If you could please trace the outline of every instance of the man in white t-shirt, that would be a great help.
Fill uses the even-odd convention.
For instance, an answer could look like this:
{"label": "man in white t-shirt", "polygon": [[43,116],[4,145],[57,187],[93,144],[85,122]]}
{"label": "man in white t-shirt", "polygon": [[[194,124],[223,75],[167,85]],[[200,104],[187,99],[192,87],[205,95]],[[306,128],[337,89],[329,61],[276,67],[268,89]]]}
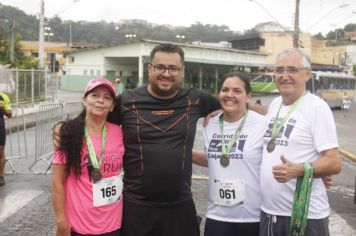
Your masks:
{"label": "man in white t-shirt", "polygon": [[346,111],[348,111],[350,109],[351,101],[347,94],[347,92],[344,92],[344,95],[342,97],[342,104],[341,108]]}
{"label": "man in white t-shirt", "polygon": [[[298,49],[290,49],[282,52],[277,56],[275,71],[275,82],[281,96],[274,99],[270,105],[266,116],[268,124],[264,137],[264,144],[260,180],[262,195],[262,208],[260,230],[260,235],[289,235],[289,232],[305,232],[305,236],[317,235],[322,236],[329,235],[328,225],[329,207],[325,187],[321,178],[339,173],[341,168],[335,124],[332,113],[326,102],[314,95],[306,92],[306,83],[311,74],[310,58]],[[307,215],[303,217],[297,209],[306,207]],[[297,189],[297,178],[300,184]],[[306,181],[301,180],[304,175]],[[305,197],[298,197],[305,193]]]}

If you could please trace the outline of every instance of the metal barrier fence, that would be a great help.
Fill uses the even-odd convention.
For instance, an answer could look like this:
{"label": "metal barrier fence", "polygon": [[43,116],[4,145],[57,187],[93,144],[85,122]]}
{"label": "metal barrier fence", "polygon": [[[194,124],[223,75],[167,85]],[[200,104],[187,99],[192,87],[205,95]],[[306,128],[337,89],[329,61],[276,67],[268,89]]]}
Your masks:
{"label": "metal barrier fence", "polygon": [[64,111],[65,119],[72,119],[78,115],[83,109],[83,107],[82,102],[67,102],[65,103],[64,104]]}
{"label": "metal barrier fence", "polygon": [[12,103],[17,104],[34,103],[38,101],[50,101],[54,102],[57,98],[58,94],[58,80],[55,76],[50,74],[45,70],[33,70],[5,69],[0,69],[0,91],[7,93]]}
{"label": "metal barrier fence", "polygon": [[14,164],[14,160],[28,157],[27,148],[26,130],[24,108],[20,105],[12,105],[12,113],[13,117],[10,119],[6,119],[5,124],[6,122],[6,130],[7,138],[5,148],[6,157],[9,164],[14,174],[16,171]]}
{"label": "metal barrier fence", "polygon": [[[22,106],[18,106],[19,108],[14,109],[17,105],[13,105],[13,111],[16,111],[11,119],[6,119],[6,126],[8,131],[7,142],[5,148],[5,156],[13,173],[22,172],[25,170],[37,173],[46,173],[49,169],[51,165],[51,160],[53,155],[52,134],[52,127],[60,121],[77,116],[82,110],[82,102],[70,102],[68,103],[60,103],[44,104],[40,105],[35,114],[25,114]],[[27,158],[24,160],[14,164],[14,159]]]}
{"label": "metal barrier fence", "polygon": [[60,121],[64,120],[64,113],[63,104],[45,104],[40,106],[36,114],[36,131],[35,135],[36,139],[35,146],[35,158],[33,164],[28,168],[32,171],[32,167],[39,162],[42,161],[50,166],[51,162],[48,160],[53,156],[52,134],[52,127]]}

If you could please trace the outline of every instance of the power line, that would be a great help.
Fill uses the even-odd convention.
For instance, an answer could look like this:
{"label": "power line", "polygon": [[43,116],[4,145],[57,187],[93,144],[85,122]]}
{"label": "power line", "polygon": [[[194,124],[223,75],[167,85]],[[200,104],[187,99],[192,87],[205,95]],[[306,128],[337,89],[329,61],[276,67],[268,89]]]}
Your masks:
{"label": "power line", "polygon": [[66,11],[70,8],[76,3],[80,0],[70,0],[72,1],[68,2],[53,15],[57,15],[57,16],[64,13]]}
{"label": "power line", "polygon": [[332,9],[324,15],[321,17],[313,24],[306,29],[306,31],[308,31],[315,27],[317,25],[328,16],[336,10],[342,8],[349,6],[349,4],[344,4],[346,3],[342,4]]}

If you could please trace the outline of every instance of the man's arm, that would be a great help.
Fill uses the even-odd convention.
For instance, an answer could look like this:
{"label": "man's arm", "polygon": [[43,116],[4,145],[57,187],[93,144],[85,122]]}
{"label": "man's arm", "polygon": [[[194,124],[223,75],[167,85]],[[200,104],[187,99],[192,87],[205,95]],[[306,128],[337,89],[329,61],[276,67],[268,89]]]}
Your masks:
{"label": "man's arm", "polygon": [[[314,169],[314,178],[321,178],[326,177],[337,174],[341,171],[341,163],[340,156],[338,148],[326,150],[321,153],[321,157],[317,160],[312,162],[311,164]],[[278,165],[272,167],[272,172],[276,180],[283,183],[287,182],[294,178],[297,178],[304,175],[304,170],[303,163],[298,164],[289,161],[285,156],[281,156],[282,164]]]}
{"label": "man's arm", "polygon": [[3,109],[3,113],[6,117],[11,118],[12,116],[12,110],[7,110]]}
{"label": "man's arm", "polygon": [[60,146],[60,131],[63,125],[64,125],[63,122],[58,122],[60,123],[55,124],[52,129],[52,141],[54,149],[54,150],[58,150]]}
{"label": "man's arm", "polygon": [[192,153],[192,159],[193,163],[201,166],[208,167],[208,162],[205,157],[205,153],[203,151],[193,150]]}
{"label": "man's arm", "polygon": [[7,104],[3,102],[5,101],[1,101],[0,104],[0,110],[6,117],[11,118],[12,116],[12,112],[10,104],[5,105]]}
{"label": "man's arm", "polygon": [[218,98],[204,91],[200,91],[200,108],[202,117],[204,117],[213,112],[220,109],[221,107]]}
{"label": "man's arm", "polygon": [[120,125],[121,123],[121,96],[123,95],[119,94],[121,95],[116,96],[115,101],[115,106],[112,112],[109,113],[107,119],[109,122]]}
{"label": "man's arm", "polygon": [[262,115],[266,115],[268,110],[268,107],[263,105],[256,104],[252,102],[249,102],[247,106],[248,106],[248,109],[256,112]]}
{"label": "man's arm", "polygon": [[341,170],[341,162],[339,150],[340,149],[336,148],[327,150],[321,152],[321,158],[311,163],[314,169],[314,177],[318,178],[332,175],[339,174]]}

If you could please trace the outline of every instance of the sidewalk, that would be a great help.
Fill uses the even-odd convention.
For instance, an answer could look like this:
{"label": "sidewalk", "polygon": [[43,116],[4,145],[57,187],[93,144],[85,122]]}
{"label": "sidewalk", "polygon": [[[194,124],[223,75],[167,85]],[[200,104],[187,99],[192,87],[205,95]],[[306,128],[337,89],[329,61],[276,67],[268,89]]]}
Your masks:
{"label": "sidewalk", "polygon": [[20,175],[7,175],[6,178],[7,183],[6,186],[0,188],[0,231],[2,236],[42,236],[55,235],[55,220],[51,202],[50,187],[51,176],[28,174],[22,174]]}

